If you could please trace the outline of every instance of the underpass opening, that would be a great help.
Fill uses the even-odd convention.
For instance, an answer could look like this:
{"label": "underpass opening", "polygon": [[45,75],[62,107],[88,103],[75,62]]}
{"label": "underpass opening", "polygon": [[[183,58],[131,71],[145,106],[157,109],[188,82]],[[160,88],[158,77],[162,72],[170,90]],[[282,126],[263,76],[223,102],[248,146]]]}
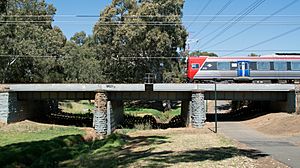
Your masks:
{"label": "underpass opening", "polygon": [[[217,103],[217,109],[218,121],[241,121],[250,120],[267,114],[272,113],[281,112],[281,110],[277,108],[272,108],[273,104],[277,104],[280,102],[272,101],[260,101],[246,100],[242,101],[222,100],[218,100]],[[206,116],[207,118],[206,122],[213,122],[215,121],[215,117],[214,110],[215,106],[214,101],[210,100],[207,100],[208,107]]]}
{"label": "underpass opening", "polygon": [[55,100],[46,100],[47,104],[43,106],[42,113],[41,113],[30,119],[31,120],[37,122],[39,122],[49,124],[53,124],[69,126],[86,127],[92,127],[93,125],[93,112],[95,108],[95,106],[93,100],[59,100],[61,101]]}
{"label": "underpass opening", "polygon": [[181,105],[181,101],[172,101],[168,100],[160,101],[151,101],[136,100],[132,101],[126,101],[124,104],[124,118],[119,127],[118,128],[141,129],[165,129],[170,128],[185,127],[185,120],[182,114]]}

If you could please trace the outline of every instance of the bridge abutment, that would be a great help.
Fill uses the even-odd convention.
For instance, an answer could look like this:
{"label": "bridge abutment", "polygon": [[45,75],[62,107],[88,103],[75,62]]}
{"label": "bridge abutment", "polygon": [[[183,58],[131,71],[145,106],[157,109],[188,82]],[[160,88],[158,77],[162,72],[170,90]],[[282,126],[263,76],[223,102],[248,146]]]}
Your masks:
{"label": "bridge abutment", "polygon": [[45,112],[58,109],[58,102],[56,101],[45,101],[23,100],[18,100],[18,96],[16,92],[0,92],[0,120],[5,123],[9,124],[10,123],[16,122],[28,119],[42,118],[45,113]]}
{"label": "bridge abutment", "polygon": [[269,106],[268,110],[274,112],[282,112],[295,113],[300,114],[300,90],[292,90],[288,92],[286,96],[286,100],[284,101],[269,101]]}

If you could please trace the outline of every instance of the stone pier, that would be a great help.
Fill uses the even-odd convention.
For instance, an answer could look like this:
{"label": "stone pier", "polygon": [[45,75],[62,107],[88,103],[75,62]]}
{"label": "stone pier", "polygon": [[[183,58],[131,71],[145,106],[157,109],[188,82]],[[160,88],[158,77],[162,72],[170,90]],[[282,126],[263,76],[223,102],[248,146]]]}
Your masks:
{"label": "stone pier", "polygon": [[191,106],[191,124],[193,128],[202,128],[204,126],[206,118],[206,113],[205,109],[206,109],[205,105],[206,105],[204,97],[204,92],[202,91],[193,91],[192,95]]}
{"label": "stone pier", "polygon": [[107,132],[107,105],[108,107],[107,98],[107,93],[103,91],[104,92],[100,91],[95,94],[95,108],[93,121],[93,125],[97,133],[106,134]]}
{"label": "stone pier", "polygon": [[184,121],[185,125],[185,126],[189,127],[198,128],[202,128],[204,125],[206,118],[206,103],[204,99],[204,92],[202,91],[193,91],[191,97],[191,101],[186,100],[181,102],[181,115]]}
{"label": "stone pier", "polygon": [[97,92],[95,98],[95,103],[96,109],[94,113],[93,125],[97,133],[106,134],[111,134],[116,128],[120,122],[123,118],[124,111],[123,102],[121,101],[114,101],[108,100],[108,96],[107,92],[102,91],[104,92]]}

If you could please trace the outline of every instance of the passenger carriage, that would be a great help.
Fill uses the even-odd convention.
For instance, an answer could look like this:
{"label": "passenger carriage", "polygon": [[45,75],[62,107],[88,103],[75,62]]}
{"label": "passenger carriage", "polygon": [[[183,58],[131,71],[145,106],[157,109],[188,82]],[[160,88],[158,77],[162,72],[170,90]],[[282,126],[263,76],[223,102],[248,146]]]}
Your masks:
{"label": "passenger carriage", "polygon": [[300,80],[300,55],[293,55],[279,56],[275,55],[273,56],[265,56],[253,57],[249,56],[245,57],[206,57],[208,56],[190,57],[188,58],[187,77],[189,82],[196,81],[204,82],[211,81],[216,79],[226,81],[267,81],[276,82],[280,81],[293,82],[296,80]]}

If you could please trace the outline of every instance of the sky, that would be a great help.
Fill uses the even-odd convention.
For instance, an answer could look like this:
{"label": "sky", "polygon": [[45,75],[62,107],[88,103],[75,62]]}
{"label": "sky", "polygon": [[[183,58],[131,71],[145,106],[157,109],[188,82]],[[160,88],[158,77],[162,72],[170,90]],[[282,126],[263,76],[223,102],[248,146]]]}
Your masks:
{"label": "sky", "polygon": [[[190,52],[198,50],[203,51],[213,52],[221,56],[244,56],[253,53],[261,55],[270,55],[279,52],[295,52],[300,53],[300,45],[299,41],[300,33],[300,0],[186,0],[184,5],[183,14],[183,24],[186,28],[189,34],[187,42],[187,48]],[[105,7],[111,3],[111,0],[45,0],[49,3],[54,5],[57,10],[53,24],[61,28],[68,40],[77,32],[84,31],[88,34],[92,34],[93,27],[99,18],[95,17],[78,17],[78,15],[86,15],[98,16]]]}

